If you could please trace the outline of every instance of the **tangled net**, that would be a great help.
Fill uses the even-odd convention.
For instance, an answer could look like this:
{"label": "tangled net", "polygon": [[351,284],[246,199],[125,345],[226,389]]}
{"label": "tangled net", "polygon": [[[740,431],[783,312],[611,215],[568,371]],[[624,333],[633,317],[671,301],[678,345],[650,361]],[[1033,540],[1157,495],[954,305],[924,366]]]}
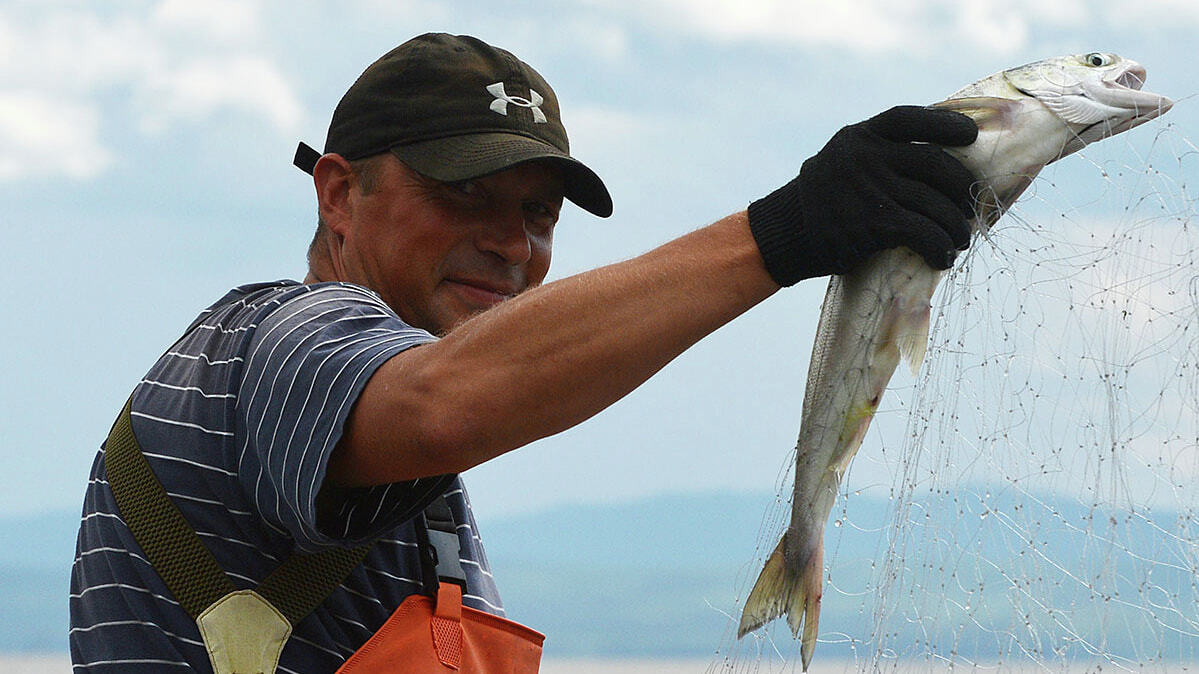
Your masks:
{"label": "tangled net", "polygon": [[[932,332],[926,364],[916,378],[899,370],[843,488],[826,533],[826,571],[820,642],[811,671],[1199,671],[1199,220],[1189,184],[1199,173],[1199,151],[1174,125],[1156,125],[1134,140],[1111,139],[1045,170],[1030,191],[948,275],[933,300]],[[781,620],[740,642],[731,627],[708,671],[799,671],[798,646]],[[762,522],[758,555],[738,582],[740,602],[790,516],[790,484],[780,480],[778,501]]]}

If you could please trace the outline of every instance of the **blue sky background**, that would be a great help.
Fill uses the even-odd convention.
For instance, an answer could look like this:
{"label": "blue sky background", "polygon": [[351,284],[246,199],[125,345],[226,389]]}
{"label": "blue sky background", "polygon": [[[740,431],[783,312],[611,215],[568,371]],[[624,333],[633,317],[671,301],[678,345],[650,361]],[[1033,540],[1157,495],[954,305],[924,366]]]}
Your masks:
{"label": "blue sky background", "polygon": [[[1178,141],[1194,136],[1198,82],[1190,43],[1199,29],[1199,5],[1188,0],[965,3],[955,0],[859,0],[837,3],[784,0],[588,0],[439,3],[365,0],[325,3],[240,0],[113,2],[2,0],[0,10],[0,226],[5,244],[1,291],[0,464],[0,515],[78,507],[94,453],[124,399],[149,365],[199,310],[239,283],[301,277],[316,213],[310,179],[290,164],[297,140],[321,147],[330,113],[347,85],[376,57],[413,35],[432,30],[472,34],[515,52],[543,73],[560,97],[574,152],[605,178],[617,205],[614,217],[600,221],[570,206],[559,225],[553,278],[629,257],[730,212],[788,180],[836,129],[899,103],[929,103],[986,74],[1048,56],[1097,50],[1117,52],[1148,67],[1148,88],[1176,98],[1168,117],[1112,142],[1129,163],[1166,123]],[[582,426],[481,466],[467,474],[476,509],[492,516],[525,512],[553,503],[622,500],[666,491],[772,489],[793,445],[812,335],[824,284],[814,279],[779,295],[707,339],[629,397]],[[1052,178],[1061,191],[1101,169],[1085,156],[1064,161]],[[894,466],[868,459],[855,466],[850,479],[869,483]]]}

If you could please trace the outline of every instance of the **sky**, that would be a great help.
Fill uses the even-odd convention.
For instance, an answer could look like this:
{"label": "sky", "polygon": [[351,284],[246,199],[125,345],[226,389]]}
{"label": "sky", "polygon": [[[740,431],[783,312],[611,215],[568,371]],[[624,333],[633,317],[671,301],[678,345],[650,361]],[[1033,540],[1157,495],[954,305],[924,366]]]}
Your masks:
{"label": "sky", "polygon": [[[153,361],[198,312],[237,284],[304,276],[304,254],[316,220],[311,179],[290,164],[298,140],[320,148],[332,109],[348,85],[371,61],[409,37],[431,31],[473,34],[517,54],[547,77],[560,99],[574,154],[603,176],[615,200],[615,215],[604,221],[568,206],[557,229],[553,279],[627,258],[736,210],[786,181],[837,129],[898,104],[931,103],[992,72],[1058,54],[1111,50],[1147,67],[1148,87],[1178,101],[1166,119],[1129,133],[1120,147],[1134,152],[1167,123],[1183,141],[1194,135],[1198,81],[1188,43],[1199,30],[1199,5],[1190,0],[962,2],[958,0],[848,0],[840,3],[788,0],[579,0],[446,3],[364,0],[325,3],[246,0],[92,2],[60,0],[0,0],[0,229],[7,246],[1,278],[0,468],[9,486],[0,493],[0,515],[79,508],[93,456],[126,396]],[[795,439],[808,357],[824,283],[814,279],[781,293],[706,339],[633,394],[586,423],[467,472],[476,510],[493,515],[528,512],[551,504],[624,500],[663,492],[774,489]],[[1071,158],[1056,180],[1098,170],[1096,162]],[[890,467],[867,459],[857,473],[861,480]]]}

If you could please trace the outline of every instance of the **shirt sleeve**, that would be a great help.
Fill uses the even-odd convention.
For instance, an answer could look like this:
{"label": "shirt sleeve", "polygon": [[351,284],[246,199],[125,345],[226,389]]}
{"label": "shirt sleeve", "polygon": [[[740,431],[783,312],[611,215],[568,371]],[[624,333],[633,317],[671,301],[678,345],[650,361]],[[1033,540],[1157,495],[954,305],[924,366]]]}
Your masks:
{"label": "shirt sleeve", "polygon": [[286,302],[261,319],[248,347],[237,407],[238,435],[244,438],[239,463],[239,479],[266,522],[289,533],[303,550],[310,552],[331,545],[356,545],[377,536],[414,516],[449,485],[454,476],[441,476],[358,489],[322,489],[329,457],[339,440],[352,407],[375,370],[388,359],[406,349],[436,340],[431,334],[407,325],[371,291],[342,284],[321,284]]}

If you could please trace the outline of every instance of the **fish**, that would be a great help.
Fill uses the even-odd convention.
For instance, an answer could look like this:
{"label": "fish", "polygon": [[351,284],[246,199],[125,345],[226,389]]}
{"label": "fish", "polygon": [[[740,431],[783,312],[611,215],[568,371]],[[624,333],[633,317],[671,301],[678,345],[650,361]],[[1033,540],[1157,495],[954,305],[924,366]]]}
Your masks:
{"label": "fish", "polygon": [[[793,635],[801,641],[802,668],[806,673],[813,656],[818,633],[824,564],[824,531],[842,478],[866,434],[882,396],[901,359],[908,363],[914,375],[919,371],[927,351],[931,298],[942,276],[913,251],[903,247],[881,251],[847,274],[832,276],[822,304],[802,406],[789,525],[766,562],[746,600],[738,629],[738,638],[785,614]],[[1119,134],[1164,114],[1174,105],[1169,98],[1143,90],[1146,68],[1115,54],[1096,52],[1050,58],[996,73],[964,87],[931,107],[953,110],[971,117],[980,129],[971,146],[943,148],[974,174],[972,237],[982,236],[1029,186],[1042,168],[1096,141]]]}

